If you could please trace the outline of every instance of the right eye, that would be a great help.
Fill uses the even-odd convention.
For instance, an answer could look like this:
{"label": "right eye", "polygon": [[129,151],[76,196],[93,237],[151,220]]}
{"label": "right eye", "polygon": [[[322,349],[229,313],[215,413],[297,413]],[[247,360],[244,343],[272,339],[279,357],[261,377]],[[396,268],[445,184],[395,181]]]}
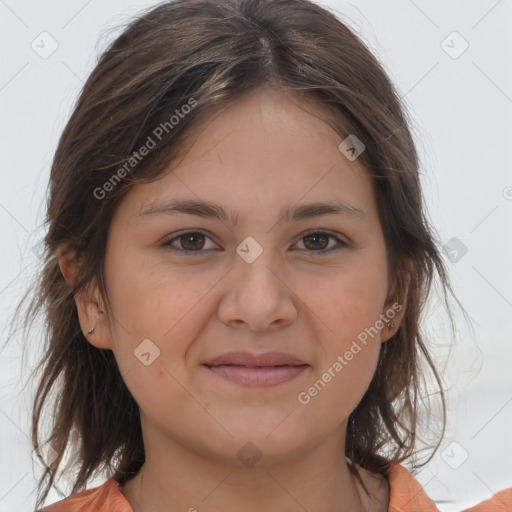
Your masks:
{"label": "right eye", "polygon": [[[172,251],[182,253],[187,253],[191,254],[205,252],[200,249],[203,249],[205,244],[205,239],[212,240],[202,232],[189,230],[177,235],[163,243],[161,247],[166,247]],[[181,247],[172,246],[177,242]]]}

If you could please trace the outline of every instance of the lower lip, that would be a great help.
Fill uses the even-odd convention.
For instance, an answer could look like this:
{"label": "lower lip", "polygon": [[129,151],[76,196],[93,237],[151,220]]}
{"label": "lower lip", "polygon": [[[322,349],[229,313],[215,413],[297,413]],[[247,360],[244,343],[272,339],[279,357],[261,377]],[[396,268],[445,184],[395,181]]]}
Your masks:
{"label": "lower lip", "polygon": [[205,365],[210,371],[225,379],[244,386],[251,387],[268,387],[277,385],[289,381],[304,371],[310,365],[292,366],[251,367],[242,366],[228,365],[211,366]]}

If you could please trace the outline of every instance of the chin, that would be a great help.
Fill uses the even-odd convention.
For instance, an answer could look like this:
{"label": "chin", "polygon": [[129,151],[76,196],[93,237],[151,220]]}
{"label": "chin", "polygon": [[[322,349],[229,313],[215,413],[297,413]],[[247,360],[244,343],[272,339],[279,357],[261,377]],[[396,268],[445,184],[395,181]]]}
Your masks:
{"label": "chin", "polygon": [[254,428],[254,425],[250,426],[246,426],[240,425],[229,430],[234,436],[229,443],[233,446],[238,458],[242,457],[246,454],[261,458],[257,465],[264,465],[280,463],[297,457],[301,453],[312,447],[315,443],[315,439],[309,439],[305,437],[303,429],[292,425],[285,425],[286,421],[282,422],[283,417],[279,418],[282,423],[277,422],[265,428]]}

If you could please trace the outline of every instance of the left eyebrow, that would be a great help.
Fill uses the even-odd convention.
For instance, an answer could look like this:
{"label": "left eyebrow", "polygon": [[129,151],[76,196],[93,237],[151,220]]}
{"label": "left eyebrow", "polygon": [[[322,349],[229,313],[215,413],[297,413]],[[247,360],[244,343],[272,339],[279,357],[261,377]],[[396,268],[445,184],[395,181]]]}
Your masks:
{"label": "left eyebrow", "polygon": [[[217,219],[223,222],[228,222],[232,225],[235,225],[238,212],[232,209],[229,215],[222,205],[202,200],[182,199],[171,199],[161,203],[155,203],[151,204],[140,212],[136,217],[142,217],[165,214],[167,215],[178,214],[196,215],[205,218]],[[334,201],[312,203],[296,207],[290,206],[284,207],[281,211],[278,223],[284,221],[288,222],[312,218],[319,216],[332,215],[339,215],[353,218],[362,222],[369,222],[369,218],[368,214],[359,208],[344,201],[340,200],[332,200]]]}

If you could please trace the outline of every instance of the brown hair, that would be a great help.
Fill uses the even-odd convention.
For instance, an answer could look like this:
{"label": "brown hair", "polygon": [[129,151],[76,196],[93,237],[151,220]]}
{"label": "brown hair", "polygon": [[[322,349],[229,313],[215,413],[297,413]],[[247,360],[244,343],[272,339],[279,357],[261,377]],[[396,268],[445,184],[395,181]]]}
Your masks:
{"label": "brown hair", "polygon": [[[107,306],[108,300],[103,278],[103,264],[109,225],[117,206],[135,182],[156,180],[192,133],[202,113],[227,104],[248,90],[263,86],[296,93],[312,102],[313,110],[331,112],[330,121],[342,138],[354,133],[366,146],[359,159],[372,177],[388,253],[390,282],[395,300],[407,308],[397,333],[381,347],[378,366],[367,392],[349,418],[345,456],[350,459],[349,469],[363,483],[354,464],[385,476],[391,465],[416,456],[418,413],[427,369],[433,374],[442,406],[442,429],[429,461],[439,446],[445,431],[445,404],[443,385],[419,328],[420,315],[429,296],[435,273],[440,278],[448,311],[448,292],[453,295],[436,239],[427,219],[420,186],[418,158],[401,100],[380,64],[360,39],[332,13],[308,0],[178,0],[158,5],[134,19],[102,55],[85,84],[59,142],[51,170],[44,266],[26,317],[34,319],[38,312],[44,312],[46,335],[43,355],[35,371],[41,371],[33,407],[32,442],[39,456],[41,412],[48,401],[54,404],[50,435],[45,439],[59,455],[47,467],[39,482],[37,507],[44,502],[67,448],[73,449],[72,468],[76,469],[72,494],[84,489],[89,479],[104,470],[121,484],[136,475],[145,458],[138,406],[124,384],[112,352],[95,348],[83,337],[73,296],[96,278]],[[81,262],[79,277],[72,288],[65,282],[54,251],[65,241]],[[162,125],[167,132],[145,158],[133,164],[139,151]],[[51,399],[53,387],[57,386],[58,398]],[[174,112],[180,121],[168,121]]]}

